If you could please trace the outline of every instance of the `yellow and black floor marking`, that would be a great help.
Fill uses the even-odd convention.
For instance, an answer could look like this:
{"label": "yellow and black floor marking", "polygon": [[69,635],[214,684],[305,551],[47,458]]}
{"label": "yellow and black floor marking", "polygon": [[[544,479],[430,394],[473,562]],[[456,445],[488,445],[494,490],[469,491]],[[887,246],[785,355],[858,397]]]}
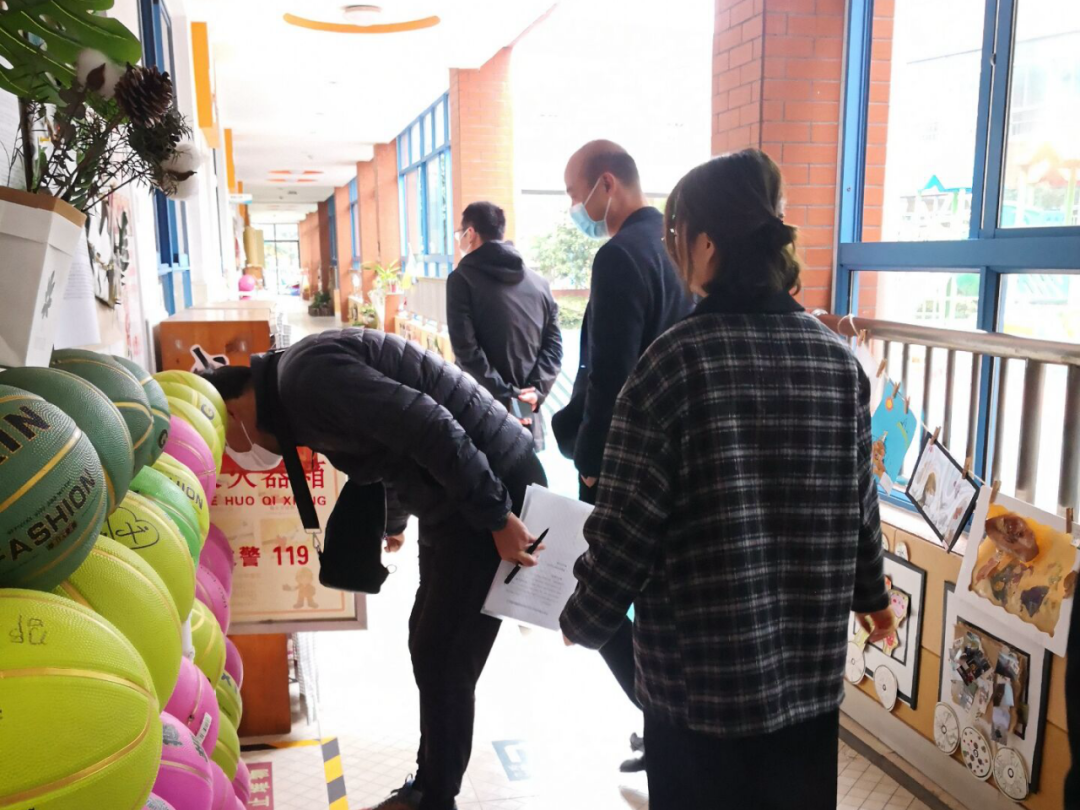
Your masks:
{"label": "yellow and black floor marking", "polygon": [[329,810],[349,810],[339,742],[337,738],[330,738],[322,741],[322,751],[329,803]]}

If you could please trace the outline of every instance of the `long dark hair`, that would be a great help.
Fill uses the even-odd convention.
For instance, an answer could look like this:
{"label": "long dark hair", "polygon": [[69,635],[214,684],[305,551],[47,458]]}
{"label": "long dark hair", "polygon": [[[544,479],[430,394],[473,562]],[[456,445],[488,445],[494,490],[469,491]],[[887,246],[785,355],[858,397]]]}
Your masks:
{"label": "long dark hair", "polygon": [[720,257],[718,273],[705,289],[710,294],[734,295],[743,298],[756,298],[769,293],[799,291],[800,264],[795,251],[796,229],[782,221],[782,178],[779,166],[761,150],[749,149],[737,153],[715,158],[694,168],[681,179],[668,198],[665,214],[665,241],[668,253],[677,266],[683,267],[677,242],[686,250],[702,232],[715,244]]}

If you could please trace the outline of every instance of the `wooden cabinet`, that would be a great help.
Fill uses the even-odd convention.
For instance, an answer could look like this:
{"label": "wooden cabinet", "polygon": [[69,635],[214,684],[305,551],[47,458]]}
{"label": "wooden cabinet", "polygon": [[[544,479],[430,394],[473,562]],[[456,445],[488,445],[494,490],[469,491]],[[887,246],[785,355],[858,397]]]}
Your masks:
{"label": "wooden cabinet", "polygon": [[245,307],[224,309],[189,309],[175,315],[160,324],[158,328],[158,341],[160,368],[164,370],[191,370],[208,366],[211,358],[224,356],[231,365],[249,365],[250,355],[268,351],[272,348],[273,312],[271,308],[258,306],[261,302],[252,302]]}

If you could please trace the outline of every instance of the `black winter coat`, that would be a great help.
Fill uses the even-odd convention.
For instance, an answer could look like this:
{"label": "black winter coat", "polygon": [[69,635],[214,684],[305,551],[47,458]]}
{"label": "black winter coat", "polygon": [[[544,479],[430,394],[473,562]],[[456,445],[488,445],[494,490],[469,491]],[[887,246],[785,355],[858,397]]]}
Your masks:
{"label": "black winter coat", "polygon": [[[447,281],[447,323],[456,362],[508,409],[524,388],[536,388],[541,405],[551,391],[560,371],[563,352],[557,305],[546,280],[525,266],[524,260],[513,246],[504,242],[487,242],[464,257]],[[543,449],[543,421],[538,413],[531,423],[537,450]]]}
{"label": "black winter coat", "polygon": [[[421,518],[421,538],[439,534],[438,527],[465,521],[476,530],[502,529],[511,510],[511,500],[502,480],[531,450],[531,436],[490,394],[454,365],[396,335],[360,328],[327,331],[304,339],[284,352],[277,369],[279,402],[297,443],[325,455],[333,466],[359,485],[383,481],[387,490],[387,533],[402,532],[409,512]],[[264,360],[252,357],[260,429],[271,431],[281,414],[270,414],[264,406],[270,397],[258,395],[265,376]]]}

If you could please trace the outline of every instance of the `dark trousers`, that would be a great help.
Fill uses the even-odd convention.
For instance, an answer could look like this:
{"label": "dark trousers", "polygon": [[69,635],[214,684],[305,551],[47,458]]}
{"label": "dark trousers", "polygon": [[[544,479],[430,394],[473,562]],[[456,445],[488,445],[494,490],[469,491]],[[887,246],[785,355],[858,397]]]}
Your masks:
{"label": "dark trousers", "polygon": [[[422,810],[448,810],[453,807],[471,756],[475,705],[475,689],[499,630],[500,621],[480,613],[500,561],[491,533],[478,531],[465,536],[448,537],[420,547],[420,583],[410,621],[409,644],[415,679],[419,690],[421,737],[418,755],[417,787],[424,792]],[[503,479],[512,497],[514,513],[519,515],[528,484],[547,484],[540,460],[531,454]]]}
{"label": "dark trousers", "polygon": [[1073,604],[1069,638],[1067,644],[1067,668],[1065,680],[1065,690],[1068,733],[1072,757],[1072,765],[1065,782],[1064,810],[1080,810],[1080,599],[1074,599]]}
{"label": "dark trousers", "polygon": [[[636,696],[635,689],[635,677],[636,667],[633,644],[633,624],[628,618],[624,618],[615,635],[605,646],[600,649],[600,654],[621,687],[632,703],[640,709],[641,705]],[[595,506],[598,486],[588,487],[579,478],[579,501]]]}
{"label": "dark trousers", "polygon": [[708,808],[712,810],[791,810],[796,800],[799,810],[835,810],[838,745],[839,711],[836,710],[772,734],[738,739],[722,739],[674,726],[646,714],[645,735],[648,745],[647,770],[651,810],[685,810],[689,808]]}

